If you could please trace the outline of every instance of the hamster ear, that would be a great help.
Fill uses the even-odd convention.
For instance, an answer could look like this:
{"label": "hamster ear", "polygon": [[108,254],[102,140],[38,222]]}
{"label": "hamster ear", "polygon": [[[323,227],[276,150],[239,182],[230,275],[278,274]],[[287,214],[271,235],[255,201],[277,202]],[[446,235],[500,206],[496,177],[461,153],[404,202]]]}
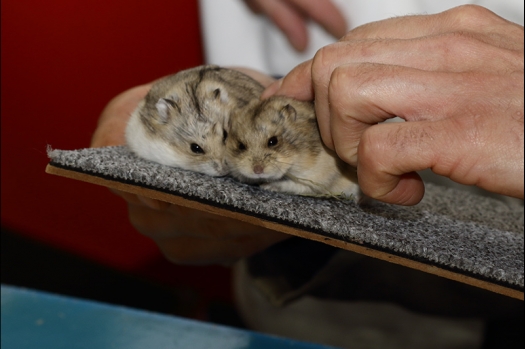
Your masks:
{"label": "hamster ear", "polygon": [[155,105],[156,108],[159,116],[159,121],[162,123],[167,123],[173,111],[173,110],[176,106],[176,104],[174,100],[166,98],[160,98]]}
{"label": "hamster ear", "polygon": [[294,121],[296,120],[297,114],[296,109],[292,106],[290,104],[286,104],[279,112],[279,116],[282,118],[286,119],[290,119]]}
{"label": "hamster ear", "polygon": [[229,96],[227,91],[226,90],[226,89],[219,87],[216,86],[215,88],[210,88],[212,95],[215,100],[219,100],[224,103],[228,102],[229,100]]}

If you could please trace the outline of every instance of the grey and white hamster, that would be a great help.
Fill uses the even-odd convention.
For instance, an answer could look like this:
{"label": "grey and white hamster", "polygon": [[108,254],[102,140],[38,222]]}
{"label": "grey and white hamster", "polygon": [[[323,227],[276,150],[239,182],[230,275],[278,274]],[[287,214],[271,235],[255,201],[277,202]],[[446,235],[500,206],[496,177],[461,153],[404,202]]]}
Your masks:
{"label": "grey and white hamster", "polygon": [[125,132],[126,142],[132,152],[142,158],[166,165],[194,171],[214,176],[222,176],[227,174],[229,170],[225,154],[225,141],[228,134],[229,117],[232,111],[244,107],[253,100],[258,100],[264,88],[255,80],[241,72],[213,65],[204,65],[179,72],[156,81],[149,92],[133,112],[128,122]]}
{"label": "grey and white hamster", "polygon": [[275,96],[263,101],[254,101],[240,113],[235,113],[230,119],[230,133],[226,142],[228,163],[230,163],[230,175],[245,183],[259,183],[262,188],[274,191],[306,195],[341,195],[357,198],[359,191],[355,169],[338,158],[335,153],[326,147],[321,140],[314,109],[313,103],[280,96]]}

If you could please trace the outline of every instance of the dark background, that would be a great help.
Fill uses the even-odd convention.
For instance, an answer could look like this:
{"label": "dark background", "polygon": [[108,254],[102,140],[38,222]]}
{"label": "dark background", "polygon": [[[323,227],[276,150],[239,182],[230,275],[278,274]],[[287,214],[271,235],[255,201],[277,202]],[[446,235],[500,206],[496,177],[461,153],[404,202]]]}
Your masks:
{"label": "dark background", "polygon": [[59,149],[76,149],[88,147],[100,113],[109,100],[124,90],[168,74],[203,63],[197,1],[152,0],[148,1],[104,0],[1,0],[1,214],[2,236],[2,283],[19,285],[209,320],[211,308],[231,305],[230,274],[227,268],[176,266],[166,261],[152,241],[136,232],[128,221],[125,202],[102,187],[47,174],[44,170],[47,164],[46,145]]}

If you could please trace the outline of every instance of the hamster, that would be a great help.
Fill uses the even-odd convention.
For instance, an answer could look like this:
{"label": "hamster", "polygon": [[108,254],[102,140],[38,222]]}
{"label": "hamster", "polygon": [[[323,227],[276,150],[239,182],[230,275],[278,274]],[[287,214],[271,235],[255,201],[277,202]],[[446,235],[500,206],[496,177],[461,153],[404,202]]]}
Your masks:
{"label": "hamster", "polygon": [[253,99],[257,100],[264,89],[262,85],[247,75],[238,71],[213,65],[205,65],[181,71],[156,81],[149,92],[132,113],[125,130],[125,140],[131,151],[142,158],[162,164],[202,173],[212,176],[224,176],[230,171],[225,156],[225,141],[228,135],[228,123],[231,111],[247,106]]}
{"label": "hamster", "polygon": [[280,96],[273,96],[266,100],[252,102],[244,111],[237,113],[230,118],[230,135],[226,141],[228,161],[231,167],[230,175],[242,182],[258,184],[265,189],[273,191],[304,195],[339,196],[358,198],[359,192],[356,169],[345,163],[323,144],[320,136],[313,103],[295,100],[291,98]]}

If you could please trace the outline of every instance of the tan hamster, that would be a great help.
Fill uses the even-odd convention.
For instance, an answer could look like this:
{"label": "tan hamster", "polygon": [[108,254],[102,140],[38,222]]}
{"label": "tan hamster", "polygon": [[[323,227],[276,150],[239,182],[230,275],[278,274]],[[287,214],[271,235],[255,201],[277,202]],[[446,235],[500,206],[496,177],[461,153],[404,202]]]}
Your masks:
{"label": "tan hamster", "polygon": [[238,71],[213,65],[205,65],[181,71],[156,81],[149,92],[133,112],[128,122],[125,135],[127,144],[132,151],[142,158],[166,165],[194,171],[214,176],[225,176],[229,171],[225,155],[225,141],[228,135],[228,121],[232,110],[245,107],[253,99],[258,100],[264,88],[254,79]]}
{"label": "tan hamster", "polygon": [[237,113],[230,118],[230,135],[226,141],[228,161],[230,165],[230,175],[243,182],[252,183],[260,183],[262,188],[274,191],[306,195],[342,195],[357,198],[359,191],[355,169],[341,160],[322,143],[314,110],[313,103],[296,100],[280,96],[275,96],[263,101],[255,101],[243,112]]}

